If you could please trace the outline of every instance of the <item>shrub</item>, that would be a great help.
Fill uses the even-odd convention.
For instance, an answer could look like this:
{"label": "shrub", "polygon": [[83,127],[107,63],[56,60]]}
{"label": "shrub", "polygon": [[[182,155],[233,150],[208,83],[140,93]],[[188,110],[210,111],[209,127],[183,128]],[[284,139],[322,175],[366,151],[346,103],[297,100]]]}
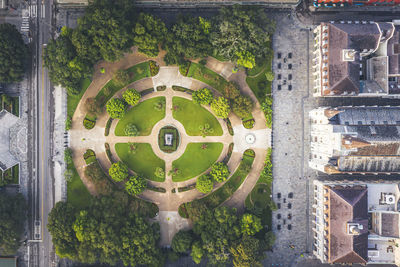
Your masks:
{"label": "shrub", "polygon": [[217,162],[212,165],[210,173],[211,177],[217,182],[219,183],[225,181],[228,177],[230,173],[228,167],[225,163],[221,162]]}
{"label": "shrub", "polygon": [[110,129],[112,122],[113,119],[111,118],[110,117],[107,121],[105,129],[105,136],[108,136],[109,134]]}
{"label": "shrub", "polygon": [[241,227],[241,232],[250,236],[254,235],[262,229],[262,225],[261,220],[260,218],[252,214],[250,214],[246,213],[248,214],[243,214],[240,225]]}
{"label": "shrub", "polygon": [[72,125],[72,120],[71,116],[68,115],[65,122],[65,131],[69,131],[71,129]]}
{"label": "shrub", "polygon": [[146,188],[147,186],[145,179],[139,176],[133,176],[129,178],[129,179],[125,184],[125,189],[128,194],[134,196],[141,194]]}
{"label": "shrub", "polygon": [[211,176],[207,174],[206,174],[197,178],[196,184],[196,188],[199,192],[207,194],[208,193],[212,191],[214,184],[214,182]]}
{"label": "shrub", "polygon": [[139,135],[139,131],[136,125],[132,123],[130,123],[126,125],[124,131],[127,136],[137,136]]}
{"label": "shrub", "polygon": [[153,61],[149,61],[149,64],[151,76],[154,76],[158,74],[160,68],[158,64],[156,63],[158,62]]}
{"label": "shrub", "polygon": [[264,101],[261,105],[261,109],[263,110],[266,120],[266,126],[269,128],[273,127],[272,126],[272,98],[270,97],[266,97]]}
{"label": "shrub", "polygon": [[160,86],[157,86],[156,89],[158,91],[165,91],[167,87],[164,85]]}
{"label": "shrub", "polygon": [[157,101],[154,105],[154,109],[158,111],[162,111],[164,109],[165,103],[165,98],[160,99],[158,102]]}
{"label": "shrub", "polygon": [[199,63],[201,65],[205,66],[207,63],[207,59],[204,58],[200,60]]}
{"label": "shrub", "polygon": [[132,106],[134,106],[138,104],[141,97],[140,93],[136,91],[136,90],[132,88],[133,89],[128,89],[124,92],[122,96],[126,103]]}
{"label": "shrub", "polygon": [[83,124],[86,130],[87,128],[88,130],[93,129],[95,125],[95,121],[93,121],[91,120],[86,117],[85,117],[83,121]]}
{"label": "shrub", "polygon": [[130,74],[128,70],[124,70],[120,69],[121,70],[116,71],[113,76],[113,80],[118,84],[122,86],[123,86],[129,82],[130,78]]}
{"label": "shrub", "polygon": [[223,94],[226,98],[231,99],[231,100],[236,98],[240,96],[240,92],[239,85],[235,82],[232,81],[227,83],[226,84],[223,89]]}
{"label": "shrub", "polygon": [[231,122],[229,118],[225,119],[227,125],[228,131],[231,136],[235,135],[234,134],[233,128]]}
{"label": "shrub", "polygon": [[105,148],[107,157],[112,164],[114,162],[112,156],[112,155],[109,144],[107,143],[105,143]]}
{"label": "shrub", "polygon": [[238,96],[240,97],[236,97],[233,101],[232,109],[233,111],[238,117],[243,118],[249,117],[253,108],[253,103],[251,99],[249,97],[245,96]]}
{"label": "shrub", "polygon": [[207,123],[203,125],[201,125],[200,124],[199,129],[203,137],[205,137],[209,134],[212,134],[214,131],[214,129],[210,127],[211,126]]}
{"label": "shrub", "polygon": [[230,106],[227,99],[223,97],[217,97],[219,98],[215,98],[211,104],[211,108],[217,117],[222,118],[224,119],[228,117],[230,110]]}
{"label": "shrub", "polygon": [[163,178],[165,177],[165,173],[163,169],[164,168],[158,167],[157,167],[155,171],[154,175],[159,178]]}
{"label": "shrub", "polygon": [[192,99],[194,103],[206,105],[210,105],[214,97],[214,96],[211,90],[207,88],[203,88],[193,92],[192,95]]}
{"label": "shrub", "polygon": [[191,63],[190,61],[184,61],[183,63],[179,64],[179,69],[180,73],[184,76],[187,76],[188,71],[190,67]]}
{"label": "shrub", "polygon": [[255,121],[254,119],[250,119],[250,120],[243,121],[242,123],[244,127],[244,128],[248,129],[252,129],[254,127]]}
{"label": "shrub", "polygon": [[124,164],[122,162],[119,162],[112,164],[109,170],[109,174],[112,179],[117,182],[118,182],[122,181],[128,177],[128,167]]}
{"label": "shrub", "polygon": [[181,230],[179,232],[175,234],[172,241],[171,246],[173,250],[174,251],[178,253],[183,253],[189,250],[193,241],[193,237],[190,232]]}
{"label": "shrub", "polygon": [[100,69],[100,73],[102,74],[106,73],[104,72],[106,71],[104,67],[101,67]]}
{"label": "shrub", "polygon": [[73,160],[72,159],[72,150],[70,148],[66,148],[64,151],[64,160],[67,165],[68,165],[72,164]]}
{"label": "shrub", "polygon": [[154,92],[154,88],[150,88],[146,89],[140,92],[141,97],[145,96],[146,95]]}
{"label": "shrub", "polygon": [[274,73],[270,71],[269,71],[265,73],[265,75],[268,81],[271,82],[274,80]]}
{"label": "shrub", "polygon": [[107,107],[106,105],[107,112],[110,116],[111,118],[116,119],[122,119],[126,112],[126,105],[124,101],[122,100],[117,98],[113,98],[107,102]]}
{"label": "shrub", "polygon": [[172,88],[174,91],[184,92],[190,94],[192,94],[194,91],[190,89],[184,87],[173,85]]}

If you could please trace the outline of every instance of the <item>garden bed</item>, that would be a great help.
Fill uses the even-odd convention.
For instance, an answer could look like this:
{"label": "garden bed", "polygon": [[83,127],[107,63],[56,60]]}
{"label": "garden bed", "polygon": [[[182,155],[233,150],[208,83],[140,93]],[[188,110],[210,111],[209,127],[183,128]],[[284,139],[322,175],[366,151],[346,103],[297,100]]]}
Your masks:
{"label": "garden bed", "polygon": [[[171,153],[177,150],[177,147],[178,149],[180,139],[179,134],[177,129],[171,126],[167,126],[160,129],[158,136],[158,143],[159,147],[162,151],[167,153]],[[165,135],[168,134],[172,134],[172,144],[170,145],[166,145],[165,142]]]}
{"label": "garden bed", "polygon": [[3,172],[0,169],[0,187],[7,185],[15,185],[19,184],[19,164],[16,165],[10,168]]}
{"label": "garden bed", "polygon": [[85,161],[87,165],[89,165],[96,161],[97,161],[96,156],[94,151],[90,149],[86,150],[86,151],[83,156]]}

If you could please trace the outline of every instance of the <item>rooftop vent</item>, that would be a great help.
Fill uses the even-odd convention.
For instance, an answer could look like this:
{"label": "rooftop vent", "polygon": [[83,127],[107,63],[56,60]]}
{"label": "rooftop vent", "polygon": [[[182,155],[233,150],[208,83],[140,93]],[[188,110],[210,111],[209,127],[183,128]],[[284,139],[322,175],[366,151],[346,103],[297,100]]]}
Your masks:
{"label": "rooftop vent", "polygon": [[347,226],[347,234],[352,235],[359,235],[361,231],[362,229],[363,231],[363,225],[356,223],[348,223]]}
{"label": "rooftop vent", "polygon": [[345,61],[354,61],[355,59],[355,55],[356,51],[352,49],[343,49],[342,52],[342,60]]}

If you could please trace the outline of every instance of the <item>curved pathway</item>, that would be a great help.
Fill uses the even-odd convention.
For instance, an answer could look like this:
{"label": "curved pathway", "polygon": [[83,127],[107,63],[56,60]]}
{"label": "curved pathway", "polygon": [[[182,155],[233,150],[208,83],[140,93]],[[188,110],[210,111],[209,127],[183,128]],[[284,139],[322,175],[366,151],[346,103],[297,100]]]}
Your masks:
{"label": "curved pathway", "polygon": [[[88,97],[94,97],[111,78],[113,73],[120,68],[125,68],[140,63],[146,59],[135,52],[135,57],[128,56],[119,62],[106,64],[106,74],[99,74],[98,71],[102,65],[97,66],[94,80],[82,98],[73,117],[73,125],[70,131],[70,145],[73,151],[73,161],[82,180],[92,194],[96,194],[96,190],[90,182],[86,180],[83,172],[85,165],[83,154],[89,148],[94,150],[101,165],[105,171],[112,165],[106,156],[104,144],[109,143],[114,160],[118,160],[118,156],[115,150],[115,144],[128,142],[149,143],[157,156],[165,160],[166,166],[165,171],[166,175],[172,167],[172,162],[183,154],[187,144],[191,142],[222,142],[224,147],[218,161],[222,160],[226,155],[230,143],[235,142],[234,149],[228,164],[229,169],[233,173],[240,163],[243,151],[249,148],[253,149],[256,153],[252,169],[245,181],[225,204],[243,210],[245,199],[256,183],[262,170],[265,157],[267,153],[267,149],[270,145],[270,129],[266,128],[265,118],[255,97],[245,80],[246,76],[242,70],[232,75],[232,64],[209,58],[207,66],[227,79],[235,81],[240,85],[242,92],[250,97],[256,104],[252,114],[255,119],[255,125],[253,129],[249,130],[243,127],[239,118],[232,114],[229,117],[235,132],[234,136],[229,135],[225,121],[218,119],[224,132],[222,136],[208,136],[204,138],[200,136],[188,136],[182,124],[172,117],[172,98],[176,96],[191,99],[191,96],[185,93],[171,90],[172,85],[180,86],[193,89],[197,89],[210,86],[191,78],[182,76],[179,72],[178,67],[161,67],[159,73],[155,77],[142,79],[126,87],[140,91],[160,85],[166,85],[168,90],[152,93],[144,96],[141,101],[154,97],[161,96],[166,96],[166,117],[155,124],[149,136],[125,137],[118,137],[113,134],[118,120],[114,120],[111,127],[109,136],[104,136],[105,127],[108,117],[105,112],[99,116],[95,127],[91,130],[86,130],[83,126],[82,122],[86,113],[83,104]],[[189,221],[180,217],[177,212],[178,208],[182,204],[204,196],[196,190],[191,190],[179,193],[177,188],[195,183],[196,177],[183,182],[173,182],[171,177],[167,176],[165,182],[148,182],[154,186],[160,186],[166,189],[166,194],[147,190],[139,197],[154,202],[159,206],[159,213],[156,219],[160,222],[162,235],[161,245],[169,245],[173,236],[178,230],[189,227]],[[177,128],[181,136],[181,142],[177,151],[170,154],[166,154],[160,150],[157,143],[159,129],[164,126],[172,124]],[[248,134],[255,136],[255,143],[248,144],[245,139]],[[122,90],[115,95],[120,97],[124,90]],[[216,186],[215,190],[224,184],[222,183]],[[174,187],[177,193],[171,192]],[[211,111],[209,107],[204,108]]]}

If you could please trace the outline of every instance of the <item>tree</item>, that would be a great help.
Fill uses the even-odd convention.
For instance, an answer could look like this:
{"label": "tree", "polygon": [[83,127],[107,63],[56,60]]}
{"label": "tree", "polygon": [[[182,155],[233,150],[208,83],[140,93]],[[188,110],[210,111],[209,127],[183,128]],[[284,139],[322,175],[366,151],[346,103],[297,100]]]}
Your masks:
{"label": "tree", "polygon": [[261,105],[261,109],[262,109],[266,118],[266,126],[269,128],[273,127],[272,126],[272,97],[266,97],[264,101]]}
{"label": "tree", "polygon": [[249,97],[245,96],[242,96],[235,98],[233,101],[232,109],[235,114],[239,117],[241,118],[245,118],[249,116],[250,115],[253,108],[253,103]]}
{"label": "tree", "polygon": [[197,241],[195,241],[192,246],[192,250],[190,255],[195,263],[199,265],[203,257],[204,253],[204,251],[202,247],[201,242]]}
{"label": "tree", "polygon": [[221,162],[217,162],[213,164],[211,168],[210,175],[216,182],[221,182],[225,181],[228,177],[230,173],[228,167],[225,163]]}
{"label": "tree", "polygon": [[[121,69],[117,71],[116,71],[113,76],[114,81],[119,84],[123,86],[127,84],[129,82],[130,78],[130,74],[128,70],[125,70]],[[125,101],[127,102],[126,99]]]}
{"label": "tree", "polygon": [[62,258],[66,257],[72,259],[77,259],[78,255],[78,240],[76,237],[73,227],[72,227],[76,217],[76,211],[72,205],[68,202],[58,202],[54,207],[49,214],[48,225],[47,224],[48,229],[52,236],[52,241],[55,247],[57,255],[58,255]]}
{"label": "tree", "polygon": [[140,176],[131,176],[125,185],[125,189],[130,195],[135,196],[140,194],[146,189],[147,185],[147,184],[144,178]]}
{"label": "tree", "polygon": [[128,176],[128,167],[123,163],[119,161],[119,162],[112,164],[109,170],[109,174],[112,179],[117,182],[119,182],[125,180]]}
{"label": "tree", "polygon": [[134,89],[127,89],[123,94],[123,98],[129,105],[134,106],[138,103],[141,97],[140,93],[138,92]]}
{"label": "tree", "polygon": [[263,253],[262,245],[260,240],[250,236],[244,235],[238,243],[237,245],[233,245],[230,249],[233,257],[233,263],[235,267],[261,267],[263,266],[260,261],[264,258]]}
{"label": "tree", "polygon": [[268,81],[271,82],[274,80],[274,73],[271,71],[269,71],[265,73],[265,75]]}
{"label": "tree", "polygon": [[111,118],[116,119],[122,119],[126,112],[126,105],[124,101],[118,98],[113,98],[107,102],[106,109]]}
{"label": "tree", "polygon": [[262,229],[261,219],[255,215],[246,213],[247,214],[243,214],[240,225],[241,225],[241,229],[242,233],[244,233],[250,236],[254,235]]}
{"label": "tree", "polygon": [[26,64],[27,60],[28,52],[27,46],[25,45],[20,33],[14,25],[8,23],[0,24],[0,83],[11,83],[21,81],[25,72]]}
{"label": "tree", "polygon": [[163,168],[159,167],[157,167],[154,174],[156,177],[161,178],[163,179],[165,176],[165,172]]}
{"label": "tree", "polygon": [[211,104],[211,108],[217,117],[224,119],[228,117],[230,110],[230,106],[227,99],[223,97],[217,97],[219,98],[215,98]]}
{"label": "tree", "polygon": [[64,151],[64,160],[67,165],[68,165],[72,164],[73,160],[72,162],[72,150],[70,148],[66,148]]}
{"label": "tree", "polygon": [[173,64],[182,63],[185,58],[195,59],[207,56],[213,50],[209,40],[209,21],[202,18],[200,23],[200,17],[190,17],[188,16],[179,18],[177,23],[172,26],[172,33],[167,35],[167,39],[165,44],[165,48],[168,52],[164,60],[165,60],[167,64]]}
{"label": "tree", "polygon": [[93,97],[91,98],[87,98],[85,102],[85,106],[86,112],[96,115],[100,114],[102,110],[99,101],[95,100],[97,99]]}
{"label": "tree", "polygon": [[21,236],[23,232],[25,219],[26,219],[26,204],[25,200],[21,194],[11,195],[4,192],[0,192],[0,255],[11,255],[15,254],[20,244]]}
{"label": "tree", "polygon": [[207,88],[202,88],[192,93],[192,99],[194,103],[205,105],[210,105],[213,99],[213,94],[211,90]]}
{"label": "tree", "polygon": [[205,194],[211,192],[213,188],[214,182],[211,176],[207,174],[206,174],[197,178],[196,185],[196,189],[200,192]]}
{"label": "tree", "polygon": [[265,233],[264,237],[265,245],[265,249],[270,250],[272,247],[274,243],[276,238],[273,232],[271,231],[269,231]]}
{"label": "tree", "polygon": [[139,131],[135,124],[131,123],[128,123],[125,127],[124,131],[127,136],[137,136],[139,135]]}
{"label": "tree", "polygon": [[238,51],[237,53],[236,51],[237,60],[237,62],[236,60],[238,66],[242,66],[249,69],[252,69],[256,64],[255,56],[251,53],[248,51]]}
{"label": "tree", "polygon": [[229,99],[232,100],[240,96],[241,95],[240,91],[239,86],[236,82],[232,81],[230,82],[228,82],[224,88],[223,91],[224,96]]}
{"label": "tree", "polygon": [[254,63],[253,57],[260,58],[264,57],[270,50],[270,36],[273,32],[275,27],[274,23],[270,20],[262,9],[250,7],[243,7],[236,5],[231,7],[225,7],[221,8],[219,14],[216,18],[216,23],[211,34],[211,42],[219,55],[230,60],[235,61],[239,59],[240,64],[249,66]]}
{"label": "tree", "polygon": [[155,57],[159,54],[159,49],[158,45],[164,40],[167,33],[167,29],[164,23],[160,19],[153,16],[149,14],[144,13],[140,13],[134,28],[134,44],[138,46],[140,52],[145,54],[150,57]]}
{"label": "tree", "polygon": [[172,240],[171,246],[173,250],[174,251],[178,253],[183,253],[189,250],[191,247],[193,241],[193,237],[190,232],[182,230],[181,230],[175,234]]}

